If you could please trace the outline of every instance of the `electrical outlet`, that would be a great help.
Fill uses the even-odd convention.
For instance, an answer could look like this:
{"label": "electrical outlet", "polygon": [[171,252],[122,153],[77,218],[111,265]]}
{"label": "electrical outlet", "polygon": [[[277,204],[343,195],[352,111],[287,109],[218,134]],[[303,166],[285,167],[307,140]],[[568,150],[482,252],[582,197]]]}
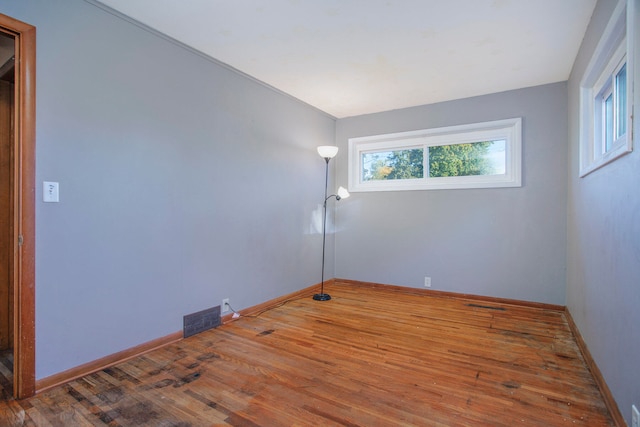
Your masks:
{"label": "electrical outlet", "polygon": [[631,427],[640,427],[640,413],[635,405],[632,405],[632,418]]}
{"label": "electrical outlet", "polygon": [[227,312],[231,310],[230,303],[230,299],[228,298],[222,300],[222,311],[223,313]]}
{"label": "electrical outlet", "polygon": [[429,277],[425,276],[424,281],[424,286],[430,288],[431,286],[431,277]]}

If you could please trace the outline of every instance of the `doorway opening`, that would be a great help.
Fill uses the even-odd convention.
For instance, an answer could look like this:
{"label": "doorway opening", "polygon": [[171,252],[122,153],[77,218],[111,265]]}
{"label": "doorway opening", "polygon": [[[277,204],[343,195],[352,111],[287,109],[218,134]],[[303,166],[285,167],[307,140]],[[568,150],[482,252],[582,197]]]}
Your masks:
{"label": "doorway opening", "polygon": [[0,242],[0,399],[6,399],[13,396],[13,343],[14,339],[13,308],[13,276],[12,249],[11,238],[12,234],[14,169],[12,160],[13,154],[14,129],[13,125],[15,112],[14,104],[15,92],[15,37],[9,34],[0,33],[0,233],[1,237]]}
{"label": "doorway opening", "polygon": [[35,394],[35,53],[35,27],[4,15],[0,14],[0,358],[0,398],[25,398]]}

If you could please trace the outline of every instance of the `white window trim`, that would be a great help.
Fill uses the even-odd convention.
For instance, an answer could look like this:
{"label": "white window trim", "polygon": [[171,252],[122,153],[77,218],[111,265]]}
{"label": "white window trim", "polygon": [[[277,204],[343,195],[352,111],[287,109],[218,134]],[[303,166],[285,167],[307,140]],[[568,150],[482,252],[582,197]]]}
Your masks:
{"label": "white window trim", "polygon": [[[579,176],[583,177],[606,165],[632,151],[633,147],[633,78],[634,74],[633,53],[633,0],[621,0],[616,7],[587,67],[580,84],[580,167]],[[602,90],[606,76],[612,74],[619,67],[620,63],[626,56],[627,94],[627,119],[626,134],[616,140],[608,151],[604,152],[600,141],[602,128],[600,117],[596,117],[596,110],[595,99]]]}
{"label": "white window trim", "polygon": [[[455,126],[353,138],[349,138],[349,165],[348,172],[349,192],[449,189],[512,187],[521,187],[522,122],[521,117],[502,120]],[[504,174],[492,175],[410,179],[362,181],[362,154],[370,151],[396,150],[465,143],[502,139],[506,140],[506,169]],[[425,175],[428,168],[426,164],[424,169]]]}

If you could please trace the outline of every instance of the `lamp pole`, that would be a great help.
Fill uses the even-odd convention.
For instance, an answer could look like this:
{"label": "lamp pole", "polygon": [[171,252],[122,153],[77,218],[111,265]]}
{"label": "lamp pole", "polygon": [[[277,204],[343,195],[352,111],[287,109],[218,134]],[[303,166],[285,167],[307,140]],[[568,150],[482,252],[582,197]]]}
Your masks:
{"label": "lamp pole", "polygon": [[324,293],[325,254],[326,240],[326,229],[327,207],[327,202],[331,197],[335,197],[337,201],[349,197],[348,191],[341,187],[338,190],[338,194],[327,195],[328,191],[328,175],[329,161],[338,153],[338,146],[320,146],[317,148],[318,154],[326,161],[325,176],[325,187],[323,207],[323,221],[322,232],[323,236],[322,249],[322,260],[321,289],[319,293],[313,295],[314,300],[322,301],[331,300],[331,295]]}
{"label": "lamp pole", "polygon": [[324,293],[324,281],[325,259],[326,232],[326,219],[327,201],[329,197],[327,197],[328,187],[328,167],[330,158],[326,156],[325,187],[323,209],[323,226],[322,230],[323,232],[322,255],[321,290],[319,294],[314,294],[313,299],[315,300],[322,301],[331,300],[331,295]]}

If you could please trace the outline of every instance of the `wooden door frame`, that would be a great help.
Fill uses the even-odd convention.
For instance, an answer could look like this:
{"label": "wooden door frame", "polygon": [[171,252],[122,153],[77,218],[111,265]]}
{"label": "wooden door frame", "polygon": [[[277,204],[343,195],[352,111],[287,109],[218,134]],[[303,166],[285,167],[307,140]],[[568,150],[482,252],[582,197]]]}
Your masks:
{"label": "wooden door frame", "polygon": [[14,352],[14,398],[25,398],[35,394],[35,114],[36,110],[35,99],[36,33],[35,27],[0,13],[0,31],[13,36],[15,40],[15,100],[13,158],[13,215],[11,263],[13,268],[14,334],[13,348]]}

